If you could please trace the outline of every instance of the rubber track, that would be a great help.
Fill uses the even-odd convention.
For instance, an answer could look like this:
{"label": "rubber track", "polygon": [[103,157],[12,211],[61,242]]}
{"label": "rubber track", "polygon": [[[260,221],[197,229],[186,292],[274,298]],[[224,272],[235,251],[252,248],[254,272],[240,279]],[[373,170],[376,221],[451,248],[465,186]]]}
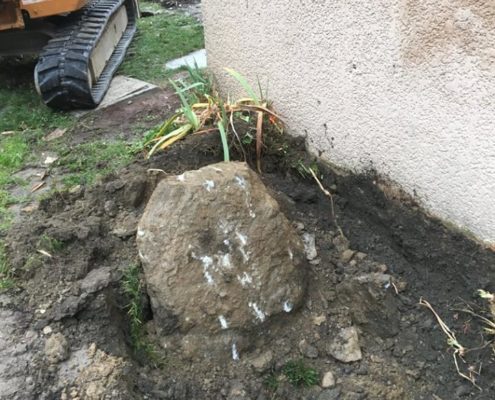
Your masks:
{"label": "rubber track", "polygon": [[[42,52],[35,70],[35,79],[43,100],[48,106],[57,109],[69,109],[94,108],[100,103],[108,89],[113,75],[123,60],[127,49],[136,31],[136,24],[137,12],[132,1],[120,0],[96,0],[81,10],[70,15],[65,25],[61,27],[56,37],[49,41]],[[124,4],[127,8],[128,20],[128,25],[100,77],[93,87],[89,87],[89,64],[91,55],[113,14]]]}

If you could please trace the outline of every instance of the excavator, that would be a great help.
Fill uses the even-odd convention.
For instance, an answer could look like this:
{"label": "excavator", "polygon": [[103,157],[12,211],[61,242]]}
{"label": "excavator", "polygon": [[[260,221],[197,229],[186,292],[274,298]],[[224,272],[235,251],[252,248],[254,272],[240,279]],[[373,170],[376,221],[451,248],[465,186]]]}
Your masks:
{"label": "excavator", "polygon": [[35,87],[45,104],[52,108],[65,110],[96,107],[100,103],[109,87],[112,77],[121,63],[136,31],[136,22],[139,17],[138,0],[0,0],[0,56],[14,56],[35,55],[38,59],[34,72]]}

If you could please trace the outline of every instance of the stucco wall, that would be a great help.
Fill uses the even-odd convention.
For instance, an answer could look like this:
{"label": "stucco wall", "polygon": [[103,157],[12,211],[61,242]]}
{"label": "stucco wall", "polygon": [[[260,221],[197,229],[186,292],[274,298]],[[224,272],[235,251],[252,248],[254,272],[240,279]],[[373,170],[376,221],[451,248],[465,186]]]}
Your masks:
{"label": "stucco wall", "polygon": [[292,133],[306,135],[310,150],[337,165],[353,171],[363,171],[372,168],[400,185],[434,214],[472,232],[482,240],[495,242],[495,1],[463,0],[327,0],[202,0],[209,63],[224,90],[234,90],[235,84],[223,71],[223,67],[232,67],[255,81],[258,76],[265,85],[269,77],[269,95],[278,111],[283,115]]}

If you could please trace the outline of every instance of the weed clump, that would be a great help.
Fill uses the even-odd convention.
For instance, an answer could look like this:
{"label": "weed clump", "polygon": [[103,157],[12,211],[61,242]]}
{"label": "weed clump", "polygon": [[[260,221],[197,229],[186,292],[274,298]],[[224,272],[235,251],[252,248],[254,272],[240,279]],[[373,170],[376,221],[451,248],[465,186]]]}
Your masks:
{"label": "weed clump", "polygon": [[122,280],[122,286],[124,294],[128,297],[127,312],[130,322],[130,331],[132,343],[136,349],[140,349],[143,345],[142,340],[143,332],[142,334],[143,322],[143,310],[141,302],[141,294],[142,286],[140,274],[140,268],[138,264],[136,264],[129,267],[124,273]]}
{"label": "weed clump", "polygon": [[[255,142],[257,167],[261,173],[261,155],[264,144],[264,134],[267,126],[271,126],[283,133],[283,125],[278,115],[272,110],[270,102],[265,99],[266,94],[260,89],[259,97],[243,76],[231,69],[225,69],[239,84],[249,96],[235,101],[223,99],[214,89],[210,79],[197,66],[193,68],[188,68],[190,84],[179,81],[170,81],[181,101],[182,107],[159,127],[148,134],[145,147],[149,147],[148,158],[159,150],[164,150],[179,140],[190,134],[204,134],[212,132],[218,132],[221,138],[224,156],[224,161],[230,161],[229,149],[231,144],[236,145],[246,155],[244,147],[247,143]],[[237,128],[238,123],[248,127],[247,135],[241,136]]]}
{"label": "weed clump", "polygon": [[7,257],[4,244],[0,241],[0,292],[12,288],[14,285],[14,279],[13,281],[12,273]]}
{"label": "weed clump", "polygon": [[303,360],[298,360],[296,361],[290,361],[284,366],[282,371],[283,373],[291,384],[298,387],[309,387],[317,384],[318,380],[318,374],[316,370],[310,367],[306,366]]}

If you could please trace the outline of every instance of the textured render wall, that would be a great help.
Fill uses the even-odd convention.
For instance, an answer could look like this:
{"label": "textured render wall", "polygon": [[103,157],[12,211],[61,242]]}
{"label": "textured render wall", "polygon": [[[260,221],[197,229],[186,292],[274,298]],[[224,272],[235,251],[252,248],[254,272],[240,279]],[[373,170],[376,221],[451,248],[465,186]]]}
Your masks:
{"label": "textured render wall", "polygon": [[484,241],[495,242],[495,1],[465,0],[234,0],[202,0],[209,62],[224,90],[235,91],[235,84],[222,70],[228,65],[255,81],[258,76],[264,83],[269,76],[270,97],[294,134],[306,135],[310,150],[337,165],[355,171],[373,169],[399,184],[434,214],[472,232]]}

